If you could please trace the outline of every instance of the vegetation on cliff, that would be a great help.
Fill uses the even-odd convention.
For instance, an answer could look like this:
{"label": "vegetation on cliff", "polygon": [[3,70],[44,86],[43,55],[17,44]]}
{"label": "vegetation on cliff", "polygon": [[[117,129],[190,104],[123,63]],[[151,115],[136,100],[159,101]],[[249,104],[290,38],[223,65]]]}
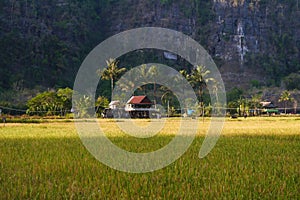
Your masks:
{"label": "vegetation on cliff", "polygon": [[[24,103],[38,92],[53,88],[72,87],[77,71],[86,55],[97,45],[106,38],[119,32],[133,28],[149,26],[165,27],[180,31],[191,36],[207,49],[216,62],[222,74],[227,87],[232,89],[232,85],[244,88],[255,86],[280,86],[281,84],[291,90],[300,88],[298,83],[300,66],[299,6],[298,1],[260,0],[217,0],[211,1],[189,0],[171,1],[173,0],[130,1],[102,0],[98,1],[92,0],[85,1],[73,0],[56,0],[36,1],[32,0],[16,1],[5,0],[0,3],[0,53],[0,102]],[[154,52],[133,52],[129,55],[120,58],[120,66],[129,68],[147,61],[155,61],[173,66],[178,70],[185,69],[189,71],[192,66],[187,65],[184,60],[180,58],[176,61],[165,60],[160,51]],[[108,89],[98,94],[109,97],[109,81],[102,81],[101,86]],[[236,77],[239,77],[239,83],[235,83]]]}

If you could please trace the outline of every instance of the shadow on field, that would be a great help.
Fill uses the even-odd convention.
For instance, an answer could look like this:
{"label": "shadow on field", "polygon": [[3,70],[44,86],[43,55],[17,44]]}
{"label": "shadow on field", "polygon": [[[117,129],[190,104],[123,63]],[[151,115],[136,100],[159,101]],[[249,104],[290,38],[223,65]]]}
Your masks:
{"label": "shadow on field", "polygon": [[[192,145],[182,157],[168,167],[151,173],[139,174],[124,173],[112,169],[102,164],[94,158],[85,148],[78,137],[58,138],[6,138],[0,135],[0,189],[1,197],[5,199],[24,199],[43,198],[59,199],[63,198],[118,199],[136,199],[141,198],[160,199],[197,199],[201,196],[206,199],[215,198],[239,198],[248,197],[253,199],[264,198],[276,198],[299,199],[300,167],[300,136],[222,136],[211,153],[203,159],[198,159],[198,153],[205,137],[196,137]],[[129,137],[114,137],[110,139],[120,147],[131,151],[146,152],[160,148],[170,142],[173,137],[169,136],[162,136],[149,139],[136,139]]]}

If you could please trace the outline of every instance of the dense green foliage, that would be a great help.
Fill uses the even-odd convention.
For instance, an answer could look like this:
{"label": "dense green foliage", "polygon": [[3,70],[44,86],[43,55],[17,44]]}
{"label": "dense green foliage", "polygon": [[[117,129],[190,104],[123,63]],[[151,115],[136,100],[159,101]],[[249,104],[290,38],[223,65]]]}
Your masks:
{"label": "dense green foliage", "polygon": [[[49,91],[37,94],[36,96],[30,99],[27,103],[27,109],[26,113],[29,115],[46,116],[55,116],[66,117],[66,114],[70,114],[72,112],[79,115],[82,117],[86,117],[89,110],[95,111],[99,115],[101,114],[102,110],[108,107],[109,103],[108,99],[106,97],[100,96],[94,101],[88,96],[82,96],[77,102],[73,102],[75,107],[72,108],[72,100],[73,90],[69,88],[62,88],[55,91]],[[81,113],[78,113],[78,110],[81,110]]]}
{"label": "dense green foliage", "polygon": [[71,111],[73,90],[72,91],[70,88],[60,89],[57,92],[51,91],[41,93],[36,96],[28,101],[27,104],[28,109],[27,110],[27,114],[32,115],[39,115],[43,116],[48,115],[61,115],[63,116]]}
{"label": "dense green foliage", "polygon": [[126,71],[126,68],[119,68],[118,65],[118,61],[114,59],[110,58],[110,59],[106,61],[107,65],[105,69],[102,71],[100,71],[98,72],[101,79],[106,80],[110,80],[111,82],[111,88],[110,92],[112,93],[114,87],[114,83],[119,76]]}
{"label": "dense green foliage", "polygon": [[292,73],[289,75],[285,77],[284,76],[283,82],[285,85],[285,86],[288,90],[292,90],[296,89],[300,90],[300,72],[296,73]]}
{"label": "dense green foliage", "polygon": [[286,91],[283,91],[280,97],[279,102],[284,102],[284,106],[285,112],[286,114],[286,104],[287,102],[291,102],[294,101],[293,97],[291,97],[291,93],[290,95],[289,91],[285,90]]}
{"label": "dense green foliage", "polygon": [[[26,0],[22,1],[11,1],[5,0],[0,3],[0,67],[0,99],[7,102],[20,103],[26,102],[30,96],[50,88],[72,87],[77,71],[86,55],[99,43],[116,32],[131,28],[147,26],[161,26],[161,21],[153,18],[151,22],[145,21],[139,16],[139,12],[143,9],[142,4],[136,4],[137,9],[127,11],[127,7],[138,2],[125,1],[121,3],[115,0],[90,0],[86,1],[72,0],[53,1],[49,0],[43,1]],[[283,77],[287,77],[285,81],[288,89],[299,88],[298,84],[293,86],[288,79],[292,78],[298,80],[296,76],[288,77],[292,73],[297,73],[300,69],[299,55],[300,43],[295,34],[299,17],[298,12],[299,8],[298,1],[263,0],[259,1],[253,0],[249,1],[227,0],[231,5],[235,6],[246,1],[249,5],[249,12],[257,5],[257,9],[252,17],[262,16],[266,18],[267,35],[260,53],[250,51],[246,56],[244,67],[261,70],[267,75],[267,86],[280,85]],[[183,17],[190,19],[195,33],[194,38],[214,56],[216,46],[210,36],[217,20],[215,13],[213,1],[187,0],[181,1],[160,0],[150,2],[156,9],[157,14],[165,15],[165,12],[171,12],[175,15],[183,13]],[[169,65],[179,70],[183,68],[188,69],[189,67],[182,58],[177,61],[171,61],[163,59],[159,50],[151,56],[144,52],[133,52],[131,56],[124,55],[120,60],[120,66],[129,69],[139,64],[158,61]],[[97,92],[102,96],[110,97],[109,82],[103,81],[98,84],[102,86],[102,90]],[[187,32],[186,27],[180,21],[178,25],[168,24],[167,27],[182,27],[182,32]],[[233,33],[228,33],[219,38],[229,43]],[[216,56],[215,59],[220,67],[225,61]],[[179,10],[167,11],[171,5],[177,5]],[[253,82],[253,86],[260,86],[260,83]],[[25,95],[16,98],[15,93]],[[113,21],[121,20],[118,26]],[[268,16],[264,15],[268,10]]]}
{"label": "dense green foliage", "polygon": [[14,89],[13,86],[16,85],[21,89],[26,88],[33,88],[39,85],[46,87],[56,87],[71,86],[75,77],[77,71],[86,54],[97,44],[103,40],[102,21],[101,10],[105,8],[105,3],[110,1],[85,1],[83,2],[75,0],[57,1],[35,1],[27,0],[25,1],[3,1],[0,6],[1,12],[0,24],[1,28],[0,47],[0,77],[0,90],[7,89]]}

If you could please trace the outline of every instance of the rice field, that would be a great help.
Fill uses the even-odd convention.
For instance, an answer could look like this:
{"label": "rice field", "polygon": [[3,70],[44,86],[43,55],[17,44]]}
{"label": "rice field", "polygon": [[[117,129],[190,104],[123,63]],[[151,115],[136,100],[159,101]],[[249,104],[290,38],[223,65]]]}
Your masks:
{"label": "rice field", "polygon": [[[300,118],[292,117],[232,119],[227,119],[222,134],[215,147],[205,158],[199,159],[198,154],[210,122],[207,118],[204,123],[200,120],[200,127],[196,138],[184,155],[172,164],[160,170],[141,174],[127,173],[114,170],[96,160],[84,147],[77,133],[74,123],[54,121],[45,123],[23,124],[8,123],[5,127],[0,124],[0,193],[1,199],[300,199]],[[125,134],[118,128],[113,120],[99,120],[99,124],[113,143],[128,151],[137,152],[149,152],[160,148],[172,141],[174,129],[179,126],[180,119],[169,119],[159,134],[151,138],[145,139],[130,137]],[[135,120],[140,127],[147,126],[148,120]]]}

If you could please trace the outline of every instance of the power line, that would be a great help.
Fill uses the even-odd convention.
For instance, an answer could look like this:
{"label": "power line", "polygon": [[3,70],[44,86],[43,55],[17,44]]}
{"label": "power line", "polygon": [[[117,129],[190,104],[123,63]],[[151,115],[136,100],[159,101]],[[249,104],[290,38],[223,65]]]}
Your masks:
{"label": "power line", "polygon": [[[0,109],[11,111],[21,112],[25,113],[28,111],[26,110],[15,108],[3,106],[0,105]],[[63,111],[67,111],[65,109],[63,110],[55,110],[39,111],[30,111],[30,110],[27,112],[34,113],[45,113],[50,112],[59,113]]]}
{"label": "power line", "polygon": [[3,109],[13,111],[25,112],[28,110],[25,110],[14,108],[3,106],[0,105],[0,108]]}
{"label": "power line", "polygon": [[[30,113],[45,113],[50,112],[55,113],[59,113],[67,111],[66,109],[62,110],[56,110],[38,111],[33,111],[9,107],[0,105],[0,109],[11,111],[21,112],[25,113],[29,112]],[[237,108],[223,107],[215,107],[211,106],[211,108],[217,109],[230,110],[255,110],[259,111],[268,110],[268,109],[268,108],[248,108],[243,108],[235,107]],[[296,110],[300,109],[300,106],[296,107],[289,107],[283,108],[285,107],[277,108],[269,108],[269,109],[273,109],[280,110]],[[193,110],[193,108],[184,108],[180,109],[175,109],[175,111],[188,110]],[[93,107],[88,107],[84,108],[78,109],[76,110],[91,109],[95,107]],[[208,108],[207,106],[204,108]]]}

